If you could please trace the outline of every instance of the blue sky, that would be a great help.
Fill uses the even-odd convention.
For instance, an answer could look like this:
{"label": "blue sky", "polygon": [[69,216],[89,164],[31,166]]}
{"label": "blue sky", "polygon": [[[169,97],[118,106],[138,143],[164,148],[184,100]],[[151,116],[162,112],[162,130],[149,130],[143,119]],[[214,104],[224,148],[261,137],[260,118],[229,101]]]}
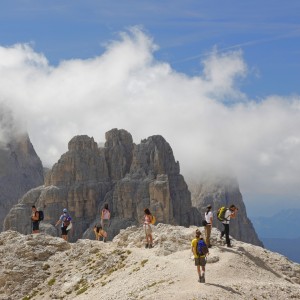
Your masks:
{"label": "blue sky", "polygon": [[0,109],[9,111],[16,125],[12,128],[8,119],[0,120],[0,141],[6,141],[11,132],[26,128],[33,144],[44,165],[51,167],[67,149],[67,143],[76,134],[86,134],[94,137],[97,142],[103,142],[105,132],[115,127],[127,129],[132,135],[135,142],[154,134],[162,134],[170,144],[185,176],[201,177],[207,170],[217,170],[221,173],[232,173],[237,177],[247,206],[251,213],[270,214],[278,211],[283,200],[287,208],[300,207],[299,191],[300,177],[300,1],[296,0],[282,1],[273,0],[255,1],[126,1],[57,1],[1,0],[0,21]]}
{"label": "blue sky", "polygon": [[258,101],[262,97],[272,94],[287,94],[300,93],[300,2],[296,0],[282,1],[275,0],[233,1],[129,1],[125,0],[117,1],[17,1],[1,1],[0,24],[0,44],[8,46],[17,43],[33,43],[34,50],[44,53],[50,63],[55,65],[62,60],[74,58],[88,58],[96,56],[103,52],[103,45],[110,40],[115,38],[117,33],[131,26],[141,25],[160,48],[154,55],[159,59],[168,62],[175,70],[191,75],[197,75],[201,70],[200,60],[215,47],[221,52],[227,51],[231,49],[241,49],[245,60],[249,67],[249,73],[246,80],[241,82],[241,89],[247,93],[250,97]]}

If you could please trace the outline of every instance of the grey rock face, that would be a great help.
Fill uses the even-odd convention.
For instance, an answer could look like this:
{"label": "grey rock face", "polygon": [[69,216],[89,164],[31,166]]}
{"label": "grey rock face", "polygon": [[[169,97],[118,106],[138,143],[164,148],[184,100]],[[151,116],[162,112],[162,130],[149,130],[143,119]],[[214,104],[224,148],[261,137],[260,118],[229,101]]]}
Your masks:
{"label": "grey rock face", "polygon": [[[108,203],[112,216],[108,234],[110,240],[122,229],[132,225],[141,225],[144,213],[144,208],[149,208],[159,223],[165,223],[184,226],[201,225],[201,214],[208,203],[213,204],[215,210],[222,204],[229,205],[228,201],[236,204],[240,210],[239,217],[232,221],[231,233],[235,238],[261,245],[252,226],[246,214],[246,210],[236,182],[225,183],[207,182],[200,185],[194,193],[192,206],[191,194],[183,177],[180,173],[179,162],[175,161],[172,149],[162,136],[156,135],[143,140],[137,146],[133,142],[130,133],[124,130],[113,129],[106,133],[106,142],[104,147],[99,147],[92,137],[84,136],[76,136],[68,143],[68,150],[47,173],[44,186],[31,190],[11,209],[4,222],[4,230],[13,229],[26,234],[31,233],[31,225],[30,216],[32,203],[43,210],[45,218],[40,227],[41,231],[54,235],[60,234],[60,230],[53,227],[62,212],[63,208],[67,208],[73,220],[73,229],[69,235],[69,240],[74,241],[80,238],[94,238],[93,226],[100,223],[100,212],[104,203]],[[219,227],[223,225],[215,223]]]}
{"label": "grey rock face", "polygon": [[9,211],[27,191],[43,184],[43,169],[42,164],[33,147],[29,139],[28,135],[19,135],[11,139],[10,142],[0,144],[0,232],[2,229],[2,225],[5,217]]}
{"label": "grey rock face", "polygon": [[56,236],[57,229],[53,226],[61,214],[63,208],[67,208],[73,220],[73,229],[70,234],[70,241],[83,237],[93,238],[93,226],[100,222],[100,211],[104,203],[108,203],[112,213],[111,225],[108,230],[110,238],[116,235],[120,229],[140,224],[142,220],[144,208],[148,207],[156,217],[158,222],[168,223],[188,226],[195,223],[195,213],[191,206],[191,200],[187,185],[179,171],[179,163],[175,161],[171,147],[162,136],[153,136],[143,141],[138,145],[134,145],[131,135],[124,130],[114,129],[106,133],[106,140],[105,147],[98,147],[93,138],[86,136],[76,136],[69,142],[68,150],[46,175],[44,187],[29,191],[10,212],[5,220],[5,230],[14,229],[22,233],[29,233],[31,229],[30,214],[30,206],[34,203],[38,208],[43,210],[45,217],[40,227],[41,231],[45,231]]}
{"label": "grey rock face", "polygon": [[245,206],[236,179],[228,177],[212,177],[204,179],[198,183],[190,183],[189,187],[192,192],[192,200],[193,206],[197,208],[203,219],[208,204],[212,205],[212,209],[214,216],[213,226],[223,231],[223,225],[217,218],[217,211],[222,206],[229,207],[232,203],[239,209],[237,217],[235,219],[231,219],[230,224],[230,235],[239,240],[259,246],[263,246],[263,243],[259,239],[251,222],[248,218]]}
{"label": "grey rock face", "polygon": [[123,178],[129,171],[132,162],[132,158],[133,142],[131,134],[124,130],[112,129],[105,134],[106,139],[105,148],[105,152],[108,170],[111,180],[119,180]]}

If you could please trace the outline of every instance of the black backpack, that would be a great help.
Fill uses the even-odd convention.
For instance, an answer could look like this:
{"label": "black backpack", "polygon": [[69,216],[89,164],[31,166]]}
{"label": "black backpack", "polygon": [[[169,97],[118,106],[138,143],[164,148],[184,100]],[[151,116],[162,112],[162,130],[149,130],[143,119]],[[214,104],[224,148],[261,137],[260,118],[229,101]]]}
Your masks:
{"label": "black backpack", "polygon": [[40,210],[39,212],[38,210],[39,216],[39,220],[37,221],[41,221],[44,220],[44,214],[42,210]]}

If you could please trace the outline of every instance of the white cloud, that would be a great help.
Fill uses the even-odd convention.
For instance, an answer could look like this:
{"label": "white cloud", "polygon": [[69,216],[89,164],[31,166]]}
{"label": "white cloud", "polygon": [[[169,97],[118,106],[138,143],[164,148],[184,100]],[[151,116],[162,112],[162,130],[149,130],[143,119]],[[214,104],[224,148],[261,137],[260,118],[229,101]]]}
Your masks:
{"label": "white cloud", "polygon": [[[300,163],[300,96],[287,97],[271,96],[258,102],[250,101],[239,89],[239,81],[247,75],[247,66],[240,51],[219,54],[214,50],[203,62],[202,75],[191,77],[173,70],[168,63],[156,60],[153,53],[157,47],[151,38],[135,27],[129,32],[121,34],[120,40],[109,42],[103,55],[86,60],[78,59],[63,61],[56,67],[49,65],[46,58],[28,45],[15,45],[9,48],[0,46],[0,104],[8,103],[14,112],[14,119],[26,121],[28,131],[34,147],[45,165],[50,165],[57,161],[60,155],[66,151],[68,142],[74,135],[85,134],[92,136],[99,142],[103,141],[105,132],[113,128],[124,128],[132,134],[135,142],[154,134],[162,134],[172,147],[176,158],[180,163],[183,174],[201,174],[202,170],[213,169],[224,172],[231,171],[237,174],[242,191],[266,194],[297,194],[300,183],[299,169]],[[3,137],[4,127],[2,123],[0,137]]]}

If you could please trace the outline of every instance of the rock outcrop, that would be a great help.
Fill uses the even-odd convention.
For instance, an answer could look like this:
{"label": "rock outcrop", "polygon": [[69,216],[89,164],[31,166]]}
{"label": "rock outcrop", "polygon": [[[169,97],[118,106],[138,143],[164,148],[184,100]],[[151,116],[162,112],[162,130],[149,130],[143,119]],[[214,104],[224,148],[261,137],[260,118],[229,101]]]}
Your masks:
{"label": "rock outcrop", "polygon": [[28,135],[24,134],[25,135],[18,135],[10,138],[9,142],[5,142],[0,143],[0,231],[2,231],[2,225],[5,217],[10,210],[27,191],[35,187],[42,185],[44,180],[42,164],[31,143]]}
{"label": "rock outcrop", "polygon": [[233,248],[228,249],[219,238],[220,232],[214,227],[212,231],[212,240],[214,245],[207,259],[206,272],[206,284],[199,284],[194,261],[191,257],[190,244],[194,236],[196,227],[189,228],[164,224],[158,224],[153,230],[154,244],[154,249],[144,249],[144,232],[141,227],[133,226],[121,231],[111,242],[106,243],[89,240],[79,240],[75,243],[67,243],[63,239],[43,234],[23,235],[14,231],[0,232],[0,300],[77,299],[75,300],[98,299],[130,300],[135,299],[171,299],[175,300],[186,299],[231,299],[235,300],[246,299],[300,299],[300,265],[292,262],[281,255],[253,245],[238,241],[233,239]]}
{"label": "rock outcrop", "polygon": [[230,221],[230,234],[235,238],[245,242],[260,246],[264,245],[259,239],[251,222],[247,216],[246,210],[239,187],[237,180],[233,178],[221,176],[218,177],[214,176],[210,176],[198,182],[190,182],[189,185],[192,195],[192,205],[197,208],[203,219],[208,204],[212,205],[212,209],[214,216],[214,226],[223,231],[223,224],[217,220],[217,210],[222,206],[229,207],[232,203],[239,209],[237,217]]}
{"label": "rock outcrop", "polygon": [[123,228],[139,224],[142,218],[144,208],[148,207],[156,217],[158,222],[162,222],[187,226],[198,223],[199,217],[196,210],[192,208],[190,192],[179,169],[179,163],[175,161],[171,147],[162,136],[152,136],[137,145],[133,143],[130,133],[124,130],[113,129],[106,133],[106,142],[104,147],[98,147],[94,139],[87,136],[76,136],[68,143],[68,150],[59,160],[47,174],[44,186],[30,191],[11,210],[5,219],[4,230],[12,229],[28,235],[32,229],[29,218],[30,212],[30,207],[33,203],[40,209],[44,211],[45,218],[41,225],[41,230],[50,234],[56,232],[54,225],[61,213],[63,208],[67,208],[73,219],[73,229],[70,235],[70,240],[74,241],[82,237],[93,238],[93,226],[100,221],[100,211],[104,203],[108,203],[112,213],[111,225],[108,231],[110,238],[114,236]]}

